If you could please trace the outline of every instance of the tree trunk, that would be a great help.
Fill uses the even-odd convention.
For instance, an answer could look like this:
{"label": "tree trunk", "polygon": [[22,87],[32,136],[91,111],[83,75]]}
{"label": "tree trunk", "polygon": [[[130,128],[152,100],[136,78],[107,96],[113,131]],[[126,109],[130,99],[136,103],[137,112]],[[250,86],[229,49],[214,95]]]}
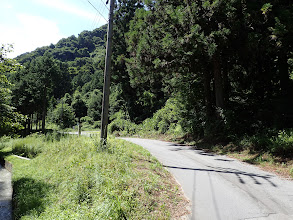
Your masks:
{"label": "tree trunk", "polygon": [[34,130],[33,129],[33,114],[30,115],[31,118],[30,131]]}
{"label": "tree trunk", "polygon": [[279,52],[278,61],[278,65],[280,81],[280,86],[282,94],[283,95],[284,95],[288,94],[289,90],[289,81],[290,83],[289,76],[289,68],[287,55],[285,50],[280,50]]}
{"label": "tree trunk", "polygon": [[43,109],[42,116],[42,131],[44,134],[45,130],[45,125],[46,113],[46,109]]}
{"label": "tree trunk", "polygon": [[44,134],[45,130],[45,122],[47,110],[47,90],[45,87],[44,96],[43,104],[42,115],[42,131]]}
{"label": "tree trunk", "polygon": [[216,106],[222,108],[224,108],[224,96],[223,79],[220,62],[218,55],[214,55],[213,60],[214,79],[215,88]]}
{"label": "tree trunk", "polygon": [[27,135],[31,134],[30,133],[30,129],[31,125],[30,127],[31,122],[31,118],[29,113],[27,121]]}
{"label": "tree trunk", "polygon": [[226,60],[228,59],[224,58],[224,61],[222,58],[222,63],[223,69],[222,74],[223,78],[223,82],[224,98],[224,104],[226,108],[229,102],[229,98],[231,91],[231,89],[229,81],[228,74],[229,70],[227,61]]}
{"label": "tree trunk", "polygon": [[212,114],[212,105],[211,88],[211,75],[209,71],[206,71],[204,74],[204,98],[206,109],[206,114],[208,121],[211,118]]}
{"label": "tree trunk", "polygon": [[35,123],[36,121],[35,127],[36,125],[36,132],[38,129],[38,114],[36,114],[36,118]]}

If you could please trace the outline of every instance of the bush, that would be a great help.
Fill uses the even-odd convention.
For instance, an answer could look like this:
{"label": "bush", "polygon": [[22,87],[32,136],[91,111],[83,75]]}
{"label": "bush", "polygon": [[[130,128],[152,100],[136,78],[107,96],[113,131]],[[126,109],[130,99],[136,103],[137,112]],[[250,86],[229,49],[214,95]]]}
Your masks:
{"label": "bush", "polygon": [[70,106],[66,103],[59,103],[52,112],[49,113],[49,117],[51,122],[56,124],[60,126],[62,129],[72,127],[75,123],[75,118],[73,110],[71,106]]}
{"label": "bush", "polygon": [[80,119],[81,123],[88,124],[89,125],[93,125],[94,123],[94,122],[93,118],[89,117],[90,116],[87,116],[83,117]]}
{"label": "bush", "polygon": [[10,141],[12,139],[8,136],[3,136],[1,137],[0,138],[0,150],[4,148],[6,145],[6,143]]}
{"label": "bush", "polygon": [[288,131],[282,130],[281,132],[280,130],[277,136],[272,138],[271,140],[272,144],[270,150],[273,152],[271,153],[279,154],[283,156],[293,156],[293,131]]}
{"label": "bush", "polygon": [[115,113],[111,118],[112,121],[109,126],[109,133],[116,133],[120,135],[132,135],[137,134],[142,135],[151,134],[168,134],[176,136],[182,136],[184,133],[183,129],[181,125],[181,113],[180,113],[182,106],[176,99],[172,98],[166,102],[165,106],[154,114],[152,118],[149,118],[143,121],[141,124],[137,125],[131,122],[128,114],[122,111]]}
{"label": "bush", "polygon": [[181,116],[180,112],[182,107],[180,103],[175,99],[174,98],[170,98],[166,103],[164,107],[156,112],[153,116],[153,117],[144,121],[141,126],[141,133],[150,133],[166,134],[166,133],[170,134],[179,135],[178,136],[183,134],[184,132],[181,125],[180,126],[181,120]]}
{"label": "bush", "polygon": [[120,111],[116,113],[111,117],[112,121],[109,125],[109,132],[113,134],[113,133],[119,135],[125,135],[130,134],[128,135],[133,135],[135,134],[137,130],[137,126],[136,124],[131,122],[128,115],[124,112],[122,111]]}
{"label": "bush", "polygon": [[101,121],[94,121],[93,126],[94,129],[97,129],[101,127]]}

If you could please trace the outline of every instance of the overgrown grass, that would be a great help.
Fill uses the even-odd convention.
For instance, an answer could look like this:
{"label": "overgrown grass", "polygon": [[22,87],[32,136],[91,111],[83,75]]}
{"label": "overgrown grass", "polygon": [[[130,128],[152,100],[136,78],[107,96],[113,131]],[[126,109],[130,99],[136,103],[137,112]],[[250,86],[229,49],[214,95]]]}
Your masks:
{"label": "overgrown grass", "polygon": [[[183,213],[187,203],[170,175],[155,158],[142,148],[121,140],[109,140],[107,150],[100,148],[97,140],[92,138],[69,136],[57,139],[36,135],[22,139],[9,140],[4,143],[0,152],[13,164],[14,208],[15,219],[117,219],[175,219]],[[11,155],[15,146],[26,149],[35,158],[29,161],[22,160]],[[34,146],[28,148],[24,146]]]}

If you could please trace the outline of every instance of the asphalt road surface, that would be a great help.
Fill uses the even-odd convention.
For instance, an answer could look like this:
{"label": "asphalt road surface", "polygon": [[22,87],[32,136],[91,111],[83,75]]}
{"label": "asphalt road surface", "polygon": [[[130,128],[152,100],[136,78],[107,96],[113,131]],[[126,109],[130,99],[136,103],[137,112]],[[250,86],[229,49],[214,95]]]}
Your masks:
{"label": "asphalt road surface", "polygon": [[288,180],[282,179],[271,173],[265,172],[254,166],[242,163],[234,159],[205,152],[192,147],[178,145],[171,143],[153,140],[130,138],[121,138],[139,145],[150,151],[175,177],[181,185],[186,196],[192,203],[192,214],[188,217],[193,220],[256,220],[293,220],[293,182]]}

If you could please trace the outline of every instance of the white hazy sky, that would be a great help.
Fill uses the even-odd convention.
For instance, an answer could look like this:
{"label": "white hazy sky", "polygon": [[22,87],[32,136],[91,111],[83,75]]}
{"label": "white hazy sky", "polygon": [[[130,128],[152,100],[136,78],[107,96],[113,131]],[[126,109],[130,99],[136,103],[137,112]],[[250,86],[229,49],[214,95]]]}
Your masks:
{"label": "white hazy sky", "polygon": [[[8,56],[12,58],[23,53],[32,51],[38,47],[51,45],[51,43],[56,44],[60,39],[74,35],[76,36],[84,30],[92,30],[102,25],[107,23],[108,15],[108,10],[104,4],[107,0],[89,0],[90,4],[87,0],[0,0],[0,44],[14,44],[14,52],[10,53]],[[96,11],[98,10],[103,16],[103,17]],[[94,4],[93,8],[90,3]]]}

